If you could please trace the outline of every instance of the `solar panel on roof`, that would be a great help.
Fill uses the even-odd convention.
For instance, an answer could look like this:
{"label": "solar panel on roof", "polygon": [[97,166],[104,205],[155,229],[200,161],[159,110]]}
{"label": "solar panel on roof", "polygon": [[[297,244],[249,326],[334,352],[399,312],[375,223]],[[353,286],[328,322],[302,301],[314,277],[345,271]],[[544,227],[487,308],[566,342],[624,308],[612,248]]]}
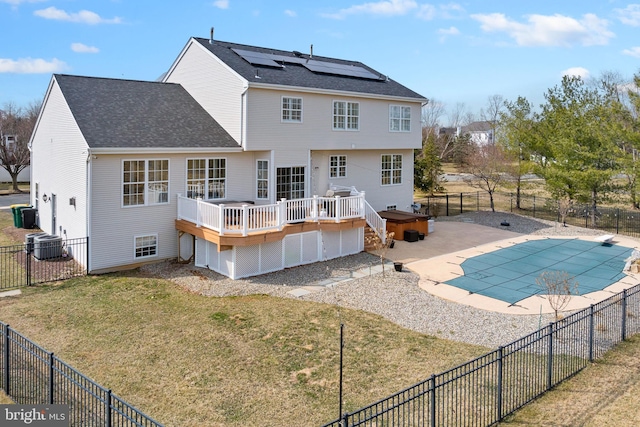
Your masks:
{"label": "solar panel on roof", "polygon": [[252,65],[261,65],[279,68],[284,68],[284,63],[290,63],[303,65],[304,67],[313,72],[362,78],[375,80],[379,80],[383,77],[357,65],[343,64],[325,61],[322,61],[300,57],[265,53],[232,48],[233,51]]}
{"label": "solar panel on roof", "polygon": [[309,60],[306,64],[302,64],[311,71],[332,74],[379,80],[381,77],[360,66],[334,63],[330,62],[313,60]]}
{"label": "solar panel on roof", "polygon": [[232,50],[248,62],[253,65],[261,65],[279,68],[282,68],[282,65],[277,63],[271,58],[273,55],[261,53],[261,52],[250,51],[238,49],[233,48]]}

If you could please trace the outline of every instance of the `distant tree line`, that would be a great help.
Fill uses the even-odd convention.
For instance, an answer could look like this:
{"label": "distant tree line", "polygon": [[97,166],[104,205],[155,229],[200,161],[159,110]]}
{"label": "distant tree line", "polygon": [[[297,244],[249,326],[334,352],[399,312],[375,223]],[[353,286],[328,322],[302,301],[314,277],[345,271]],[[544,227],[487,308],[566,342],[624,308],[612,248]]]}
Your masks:
{"label": "distant tree line", "polygon": [[498,184],[507,180],[515,187],[517,208],[519,208],[523,177],[529,174],[535,174],[544,179],[546,190],[564,207],[577,203],[588,204],[594,221],[598,206],[604,202],[628,200],[635,210],[640,208],[640,168],[638,164],[640,149],[640,72],[633,77],[633,81],[625,83],[619,75],[609,72],[597,79],[587,81],[577,77],[564,77],[560,84],[548,90],[544,96],[545,102],[536,109],[525,97],[519,97],[514,101],[505,101],[499,96],[490,97],[486,112],[481,112],[481,116],[492,129],[494,137],[490,144],[477,145],[469,141],[468,135],[452,135],[438,131],[438,119],[443,113],[439,106],[425,107],[423,114],[423,148],[416,152],[416,188],[429,193],[441,191],[441,184],[437,179],[442,173],[442,161],[455,162],[469,175],[469,183],[492,194]]}

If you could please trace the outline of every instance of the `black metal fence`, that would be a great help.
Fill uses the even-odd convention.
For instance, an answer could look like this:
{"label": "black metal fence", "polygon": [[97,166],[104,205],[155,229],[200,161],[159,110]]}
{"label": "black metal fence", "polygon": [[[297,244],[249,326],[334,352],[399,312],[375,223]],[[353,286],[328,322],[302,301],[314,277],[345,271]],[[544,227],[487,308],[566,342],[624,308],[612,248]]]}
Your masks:
{"label": "black metal fence", "polygon": [[[606,207],[597,207],[595,213],[590,205],[574,204],[568,211],[564,220],[565,224],[589,228],[593,228],[618,234],[640,237],[640,211]],[[415,200],[421,204],[420,211],[433,217],[444,216],[453,216],[469,212],[491,209],[490,196],[485,192],[474,192],[433,196]],[[494,193],[494,205],[496,210],[505,211],[527,216],[554,221],[562,221],[557,200],[537,196],[521,195],[519,205],[514,194]]]}
{"label": "black metal fence", "polygon": [[163,427],[160,423],[149,417],[111,392],[85,376],[67,364],[0,321],[0,371],[2,390],[18,404],[61,404],[69,406],[69,426],[122,427],[127,426],[150,427]]}
{"label": "black metal fence", "polygon": [[445,372],[433,376],[384,399],[358,410],[344,414],[341,418],[326,424],[322,427],[389,426],[465,426],[482,427],[494,424],[566,379],[576,374],[591,362],[628,337],[640,332],[640,284],[587,308],[511,343]]}
{"label": "black metal fence", "polygon": [[[49,236],[44,233],[36,233],[24,244],[0,247],[0,290],[4,290],[41,283],[62,280],[86,274],[88,247],[88,238],[64,239],[54,236]],[[41,240],[36,236],[40,234],[44,237]]]}

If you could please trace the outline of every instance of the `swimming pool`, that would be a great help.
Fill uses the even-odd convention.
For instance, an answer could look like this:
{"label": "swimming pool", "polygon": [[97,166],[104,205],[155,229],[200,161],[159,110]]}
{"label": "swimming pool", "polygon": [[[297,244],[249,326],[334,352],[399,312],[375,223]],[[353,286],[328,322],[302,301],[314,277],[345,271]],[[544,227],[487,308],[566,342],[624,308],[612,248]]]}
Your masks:
{"label": "swimming pool", "polygon": [[466,290],[470,293],[482,295],[514,304],[533,295],[546,294],[546,289],[536,283],[536,278],[545,271],[565,271],[578,283],[578,293],[581,295],[600,290],[620,280],[626,276],[623,272],[625,261],[632,253],[632,249],[623,246],[576,239],[559,239],[552,238],[528,241],[469,258],[461,263],[464,275],[443,282]]}

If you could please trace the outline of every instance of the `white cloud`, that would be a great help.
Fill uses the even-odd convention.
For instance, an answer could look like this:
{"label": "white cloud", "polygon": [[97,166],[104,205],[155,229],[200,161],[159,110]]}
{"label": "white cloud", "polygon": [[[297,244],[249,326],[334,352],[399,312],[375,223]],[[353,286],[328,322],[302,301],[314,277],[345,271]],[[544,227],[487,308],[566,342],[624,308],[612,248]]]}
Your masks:
{"label": "white cloud", "polygon": [[47,61],[43,59],[23,58],[16,60],[0,58],[0,73],[31,74],[40,74],[45,73],[47,74],[64,71],[68,68],[66,63],[55,58],[50,61]]}
{"label": "white cloud", "polygon": [[417,13],[417,17],[421,19],[429,21],[435,18],[436,14],[436,8],[432,5],[428,4],[424,4],[422,5],[421,5]]}
{"label": "white cloud", "polygon": [[86,10],[82,10],[76,13],[70,13],[52,6],[48,8],[34,11],[34,15],[47,19],[65,21],[79,23],[83,23],[92,25],[99,24],[118,24],[122,22],[121,18],[117,17],[110,19],[104,19],[94,12]]}
{"label": "white cloud", "polygon": [[460,31],[455,27],[451,26],[450,28],[446,29],[440,29],[436,32],[438,33],[440,42],[444,42],[448,36],[456,36],[460,34]]}
{"label": "white cloud", "polygon": [[586,69],[582,67],[572,67],[561,72],[561,76],[578,77],[579,77],[583,80],[585,80],[589,77],[590,73],[589,70]]}
{"label": "white cloud", "polygon": [[324,17],[335,19],[343,19],[350,15],[357,15],[364,14],[386,16],[393,16],[404,15],[413,10],[418,8],[417,2],[413,0],[384,0],[382,1],[366,3],[352,6],[348,8],[342,9],[335,13],[329,14],[323,14]]}
{"label": "white cloud", "polygon": [[229,7],[229,0],[217,0],[213,2],[213,4],[214,6],[220,9],[228,9]]}
{"label": "white cloud", "polygon": [[633,47],[630,49],[624,49],[622,53],[626,55],[632,56],[638,58],[640,58],[640,47]]}
{"label": "white cloud", "polygon": [[615,9],[614,11],[617,15],[619,20],[624,24],[634,26],[640,26],[640,4],[630,4],[624,9]]}
{"label": "white cloud", "polygon": [[482,30],[486,32],[504,32],[521,46],[571,46],[576,44],[586,46],[608,44],[609,39],[615,36],[612,32],[607,29],[608,21],[600,18],[593,14],[586,14],[579,20],[574,18],[557,14],[551,16],[543,15],[531,15],[527,16],[526,22],[517,22],[500,13],[491,14],[475,14],[470,16],[475,20],[480,22]]}
{"label": "white cloud", "polygon": [[74,52],[81,53],[98,53],[99,49],[96,47],[92,46],[88,46],[82,43],[73,43],[71,44],[71,48]]}
{"label": "white cloud", "polygon": [[289,16],[290,17],[296,17],[297,15],[297,13],[295,11],[287,9],[287,10],[284,11],[285,15]]}

